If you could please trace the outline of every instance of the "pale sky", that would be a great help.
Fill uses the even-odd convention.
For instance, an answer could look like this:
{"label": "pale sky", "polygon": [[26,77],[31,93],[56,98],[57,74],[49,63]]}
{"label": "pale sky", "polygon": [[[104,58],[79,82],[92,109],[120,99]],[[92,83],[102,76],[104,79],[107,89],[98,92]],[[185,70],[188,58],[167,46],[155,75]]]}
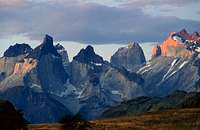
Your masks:
{"label": "pale sky", "polygon": [[184,28],[191,32],[200,31],[200,0],[0,0],[0,38],[8,38],[13,35],[23,35],[33,40],[38,40],[46,34],[51,34],[56,40],[84,42],[82,43],[91,42],[92,44],[99,43],[123,43],[131,41],[146,42],[162,41],[170,31],[178,31]]}

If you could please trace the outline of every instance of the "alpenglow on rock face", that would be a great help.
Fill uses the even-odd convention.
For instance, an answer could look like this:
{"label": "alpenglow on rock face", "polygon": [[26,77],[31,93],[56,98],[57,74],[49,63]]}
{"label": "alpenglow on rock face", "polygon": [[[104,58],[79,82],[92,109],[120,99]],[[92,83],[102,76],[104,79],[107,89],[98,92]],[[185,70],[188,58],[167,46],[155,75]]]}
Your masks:
{"label": "alpenglow on rock face", "polygon": [[197,52],[198,54],[200,51],[200,37],[198,33],[196,32],[190,35],[185,29],[184,29],[179,32],[171,32],[166,40],[160,45],[158,45],[152,49],[152,58],[159,56],[174,57],[188,58],[187,59],[191,58],[192,55]]}
{"label": "alpenglow on rock face", "polygon": [[193,40],[191,40],[191,35],[188,34],[186,30],[181,30],[183,31],[170,33],[170,35],[162,44],[155,47],[152,51],[152,59],[143,67],[141,68],[136,72],[144,77],[145,83],[143,86],[143,88],[146,94],[152,96],[164,96],[168,95],[176,90],[181,90],[189,92],[198,91],[200,91],[200,85],[199,87],[200,79],[200,75],[199,71],[200,69],[199,58],[199,54],[200,52],[198,50],[200,46],[200,42]]}
{"label": "alpenglow on rock face", "polygon": [[144,54],[142,49],[138,43],[134,42],[135,43],[131,43],[127,46],[129,47],[123,47],[119,49],[118,50],[111,58],[111,64],[116,67],[120,68],[124,67],[128,70],[131,71],[135,71],[143,65],[144,65],[146,61],[145,58]]}

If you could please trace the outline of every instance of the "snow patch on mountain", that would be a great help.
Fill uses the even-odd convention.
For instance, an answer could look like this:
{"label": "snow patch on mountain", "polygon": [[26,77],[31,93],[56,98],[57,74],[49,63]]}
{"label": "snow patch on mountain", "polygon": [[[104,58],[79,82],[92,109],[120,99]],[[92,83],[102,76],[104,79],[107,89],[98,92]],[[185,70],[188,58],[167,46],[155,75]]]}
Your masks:
{"label": "snow patch on mountain", "polygon": [[90,63],[96,66],[102,66],[102,63],[98,63],[92,62]]}
{"label": "snow patch on mountain", "polygon": [[121,95],[121,94],[118,90],[114,90],[110,92],[113,94],[116,95]]}
{"label": "snow patch on mountain", "polygon": [[144,67],[140,68],[137,72],[138,73],[144,74],[144,73],[149,71],[152,70],[151,65],[151,63],[149,61]]}
{"label": "snow patch on mountain", "polygon": [[190,61],[184,61],[179,67],[179,69],[181,69]]}
{"label": "snow patch on mountain", "polygon": [[30,87],[33,91],[38,93],[42,93],[43,91],[41,86],[36,84],[32,84]]}
{"label": "snow patch on mountain", "polygon": [[[166,74],[163,76],[162,81],[163,81],[168,78],[172,76],[175,72],[172,72],[175,66],[178,61],[178,59],[174,59],[173,62],[172,62],[170,67]],[[170,74],[171,73],[173,74]]]}

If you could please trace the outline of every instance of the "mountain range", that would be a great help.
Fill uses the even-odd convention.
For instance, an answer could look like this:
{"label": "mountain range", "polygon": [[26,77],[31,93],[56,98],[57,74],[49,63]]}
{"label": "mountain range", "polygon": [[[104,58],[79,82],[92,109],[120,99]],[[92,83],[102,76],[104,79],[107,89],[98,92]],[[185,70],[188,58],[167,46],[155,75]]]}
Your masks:
{"label": "mountain range", "polygon": [[110,62],[104,60],[100,55],[96,54],[93,47],[89,45],[85,48],[81,49],[79,53],[70,62],[68,58],[68,54],[64,47],[60,44],[54,45],[52,36],[45,35],[43,42],[35,48],[31,48],[28,44],[16,44],[8,48],[0,59],[0,98],[8,100],[14,104],[17,109],[22,109],[27,120],[33,123],[39,123],[54,122],[59,120],[65,115],[74,115],[78,113],[85,119],[91,120],[101,117],[103,113],[113,107],[119,105],[124,102],[142,97],[164,97],[170,95],[178,90],[188,92],[200,92],[200,36],[197,32],[190,34],[184,29],[179,32],[171,32],[163,43],[152,48],[152,59],[147,62],[140,44],[136,42],[131,43],[126,47],[119,48],[116,53],[112,56]]}

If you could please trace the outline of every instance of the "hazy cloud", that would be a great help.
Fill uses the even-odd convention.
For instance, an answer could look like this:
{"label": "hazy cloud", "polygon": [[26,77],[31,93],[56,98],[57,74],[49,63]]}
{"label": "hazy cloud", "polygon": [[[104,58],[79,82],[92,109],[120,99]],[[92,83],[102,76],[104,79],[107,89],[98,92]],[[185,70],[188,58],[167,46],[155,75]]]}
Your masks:
{"label": "hazy cloud", "polygon": [[188,4],[199,3],[200,1],[200,0],[130,0],[123,3],[126,5],[131,5],[129,4],[136,6],[162,6],[166,5],[175,6],[184,6]]}
{"label": "hazy cloud", "polygon": [[[173,31],[177,31],[183,28],[185,28],[191,31],[200,31],[200,22],[196,21],[188,20],[183,20],[177,17],[165,16],[153,16],[145,13],[138,7],[131,8],[119,7],[112,7],[95,3],[86,3],[81,0],[40,0],[32,1],[28,0],[25,5],[21,6],[4,8],[0,8],[0,26],[1,30],[0,32],[0,36],[6,36],[14,34],[23,34],[33,39],[41,39],[43,35],[47,33],[54,36],[56,40],[74,41],[95,43],[116,42],[141,41],[152,41],[163,40],[169,32]],[[152,0],[149,0],[149,4]],[[163,1],[167,3],[167,0]]]}
{"label": "hazy cloud", "polygon": [[0,7],[14,6],[18,6],[24,3],[26,1],[24,0],[0,0]]}

